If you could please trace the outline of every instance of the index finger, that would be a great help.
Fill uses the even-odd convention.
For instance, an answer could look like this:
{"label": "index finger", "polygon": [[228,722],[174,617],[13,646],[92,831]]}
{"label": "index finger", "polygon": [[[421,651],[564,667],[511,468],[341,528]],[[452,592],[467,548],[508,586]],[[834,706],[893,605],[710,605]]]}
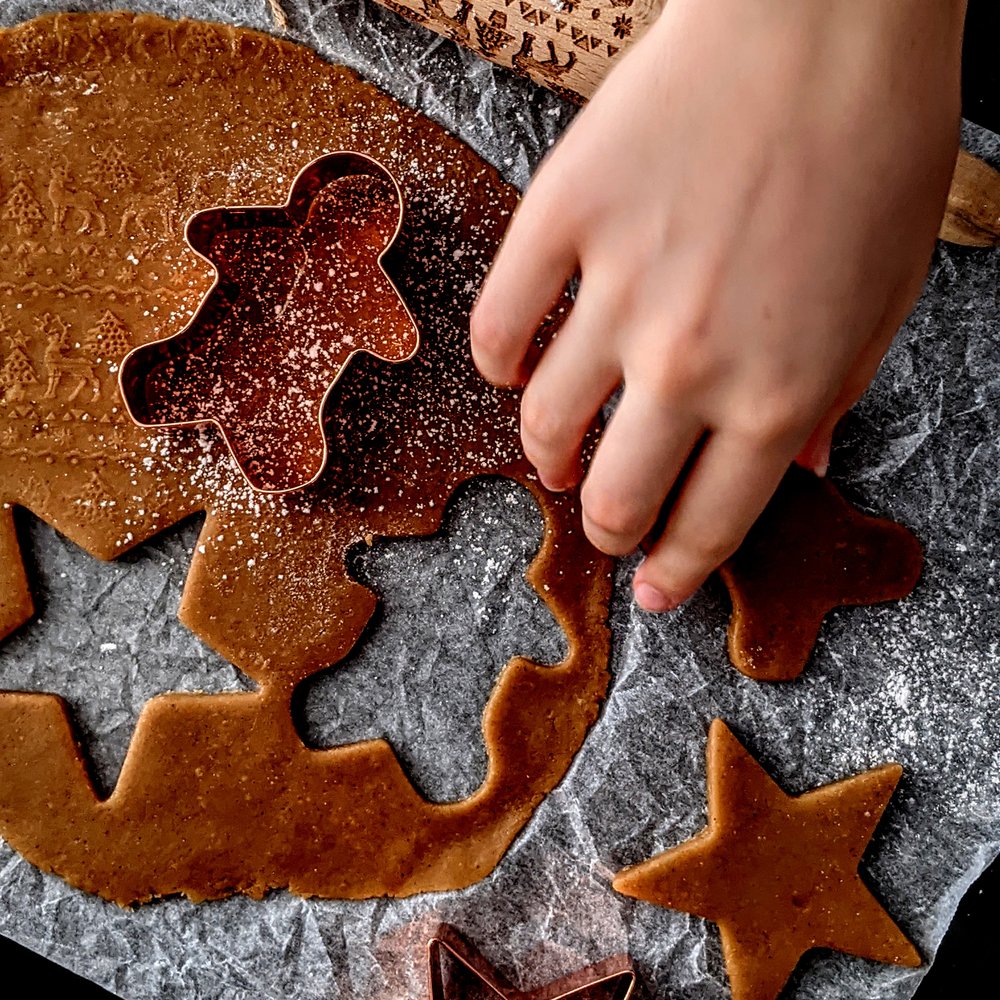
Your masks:
{"label": "index finger", "polygon": [[515,213],[503,242],[471,315],[471,342],[473,358],[479,371],[492,383],[504,385],[519,384],[527,379],[525,360],[533,338],[546,315],[554,306],[577,267],[577,255],[568,224],[560,215],[559,201],[550,195],[549,184],[531,186]]}

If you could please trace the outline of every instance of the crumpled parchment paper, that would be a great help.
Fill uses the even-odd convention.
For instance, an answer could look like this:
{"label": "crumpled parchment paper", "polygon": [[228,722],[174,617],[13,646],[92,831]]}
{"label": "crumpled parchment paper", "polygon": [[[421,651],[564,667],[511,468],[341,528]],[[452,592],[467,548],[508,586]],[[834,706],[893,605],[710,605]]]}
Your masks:
{"label": "crumpled parchment paper", "polygon": [[[797,683],[766,687],[731,669],[723,651],[728,602],[715,582],[674,616],[643,616],[629,602],[630,562],[619,565],[614,611],[613,689],[601,718],[562,785],[545,801],[492,876],[468,890],[401,900],[307,901],[276,892],[262,902],[239,898],[199,906],[173,899],[125,912],[42,874],[0,844],[0,931],[126,997],[199,1000],[413,997],[425,995],[425,939],[440,919],[457,924],[514,983],[526,989],[616,952],[632,953],[649,995],[666,1000],[714,1000],[728,996],[716,930],[701,920],[619,897],[608,888],[613,872],[687,838],[705,823],[704,752],[707,723],[721,715],[787,790],[801,791],[887,761],[901,761],[907,772],[864,862],[869,881],[926,957],[931,958],[965,889],[1000,850],[1000,665],[995,546],[1000,530],[1000,253],[940,247],[925,294],[868,394],[852,414],[833,457],[832,475],[858,505],[910,525],[926,546],[927,568],[914,596],[898,604],[836,611],[827,621],[813,662]],[[559,659],[564,639],[520,575],[537,546],[541,521],[530,497],[512,484],[472,484],[453,503],[444,533],[434,539],[381,542],[354,561],[357,575],[384,595],[384,611],[370,640],[348,663],[309,682],[300,728],[319,747],[385,734],[424,793],[440,801],[463,796],[479,784],[486,766],[478,720],[494,677],[511,654]],[[0,648],[0,687],[57,692],[71,703],[101,788],[112,789],[142,704],[159,691],[240,689],[247,681],[180,626],[174,613],[198,525],[185,524],[115,564],[101,565],[28,517],[23,523],[39,607],[38,619]],[[521,186],[573,111],[555,97],[364,1],[284,0],[293,37],[360,71],[399,99],[438,119]],[[802,963],[786,996],[812,1000],[910,998],[923,974],[823,952]],[[265,0],[105,2],[7,0],[0,9],[5,26],[47,10],[127,8],[273,28]],[[974,152],[1000,162],[1000,140],[969,128],[964,137]]]}

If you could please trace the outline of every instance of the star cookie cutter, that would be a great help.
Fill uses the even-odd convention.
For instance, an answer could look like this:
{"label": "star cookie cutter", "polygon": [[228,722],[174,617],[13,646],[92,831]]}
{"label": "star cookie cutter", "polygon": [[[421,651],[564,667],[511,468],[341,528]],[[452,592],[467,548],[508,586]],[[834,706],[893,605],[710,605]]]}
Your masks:
{"label": "star cookie cutter", "polygon": [[320,156],[298,172],[284,206],[221,206],[197,212],[187,220],[184,238],[193,251],[215,268],[215,278],[189,323],[176,335],[135,348],[123,359],[118,383],[129,417],[142,428],[170,429],[214,423],[248,484],[260,493],[279,494],[307,488],[321,476],[330,455],[323,422],[327,400],[354,356],[365,352],[387,363],[411,360],[419,347],[419,329],[383,262],[403,229],[404,197],[396,177],[379,161],[357,152],[339,151]]}
{"label": "star cookie cutter", "polygon": [[[636,971],[627,955],[612,956],[533,990],[521,991],[510,986],[469,942],[451,924],[441,924],[428,941],[429,980],[429,1000],[461,1000],[470,995],[488,997],[492,1000],[634,1000],[637,982]],[[449,983],[444,973],[442,959],[447,954],[465,973],[475,978],[477,989],[474,993]]]}

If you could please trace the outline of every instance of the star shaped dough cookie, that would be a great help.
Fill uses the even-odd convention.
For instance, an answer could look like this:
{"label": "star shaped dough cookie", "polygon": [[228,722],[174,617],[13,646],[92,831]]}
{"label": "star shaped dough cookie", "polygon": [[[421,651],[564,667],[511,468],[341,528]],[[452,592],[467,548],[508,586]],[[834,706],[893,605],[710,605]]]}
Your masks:
{"label": "star shaped dough cookie", "polygon": [[861,879],[857,867],[901,776],[901,766],[892,763],[793,797],[784,792],[740,743],[724,723],[716,719],[710,729],[707,754],[709,823],[705,830],[689,840],[646,861],[621,870],[612,885],[621,894],[706,918],[719,925],[724,957],[734,1000],[775,1000],[802,956],[812,948],[827,948],[886,963],[917,967],[921,957]]}
{"label": "star shaped dough cookie", "polygon": [[437,930],[428,945],[429,971],[429,1000],[630,1000],[635,990],[636,975],[627,956],[614,956],[533,990],[521,991],[511,987],[451,925],[443,924]]}
{"label": "star shaped dough cookie", "polygon": [[743,674],[758,680],[789,680],[798,676],[806,665],[827,612],[841,605],[867,605],[901,598],[913,591],[922,570],[923,555],[920,543],[907,528],[895,522],[862,514],[846,501],[832,483],[794,466],[736,554],[721,567],[720,574],[730,594],[733,607],[728,634],[728,650],[731,661]]}

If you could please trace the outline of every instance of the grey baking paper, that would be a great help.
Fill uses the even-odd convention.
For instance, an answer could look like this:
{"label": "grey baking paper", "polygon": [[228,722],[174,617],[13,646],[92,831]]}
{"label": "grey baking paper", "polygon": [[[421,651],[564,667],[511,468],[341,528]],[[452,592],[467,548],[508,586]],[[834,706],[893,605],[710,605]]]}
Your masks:
{"label": "grey baking paper", "polygon": [[[424,997],[426,938],[439,920],[454,922],[518,987],[534,987],[613,953],[630,951],[649,995],[666,1000],[712,1000],[728,996],[716,930],[701,920],[619,897],[608,887],[613,872],[688,838],[705,824],[704,736],[710,719],[725,718],[787,791],[798,792],[895,759],[907,772],[862,866],[868,880],[927,959],[931,958],[965,889],[1000,850],[1000,661],[996,607],[1000,482],[1000,254],[940,247],[925,296],[891,351],[874,387],[850,417],[833,458],[832,475],[856,504],[906,523],[926,545],[927,570],[911,599],[831,614],[812,662],[798,682],[780,685],[755,684],[729,667],[723,646],[729,604],[715,582],[674,616],[643,616],[629,601],[630,562],[619,565],[613,610],[613,686],[603,713],[565,780],[545,801],[492,875],[469,890],[397,900],[306,901],[278,891],[259,903],[242,897],[198,906],[174,898],[126,912],[43,875],[6,847],[0,848],[0,931],[126,997],[206,999]],[[317,747],[386,735],[419,788],[435,801],[466,796],[485,776],[480,714],[497,672],[515,652],[559,660],[564,638],[521,577],[540,537],[540,516],[520,488],[494,484],[469,486],[452,504],[444,533],[432,539],[380,542],[355,560],[355,573],[385,598],[379,627],[350,661],[310,681],[304,702],[303,734]],[[98,564],[43,525],[24,519],[25,546],[40,608],[37,619],[0,648],[0,687],[57,692],[71,704],[100,788],[112,789],[142,704],[163,690],[236,690],[248,683],[175,621],[176,606],[198,526],[191,521],[114,564]],[[372,4],[284,0],[292,37],[351,67],[460,135],[520,187],[572,114],[558,98],[487,64]],[[786,995],[813,1000],[910,998],[923,974],[823,952],[804,960]],[[51,10],[130,8],[273,28],[266,1],[76,3],[5,0],[0,10],[5,25]],[[967,129],[972,150],[1000,162],[1000,142]]]}

